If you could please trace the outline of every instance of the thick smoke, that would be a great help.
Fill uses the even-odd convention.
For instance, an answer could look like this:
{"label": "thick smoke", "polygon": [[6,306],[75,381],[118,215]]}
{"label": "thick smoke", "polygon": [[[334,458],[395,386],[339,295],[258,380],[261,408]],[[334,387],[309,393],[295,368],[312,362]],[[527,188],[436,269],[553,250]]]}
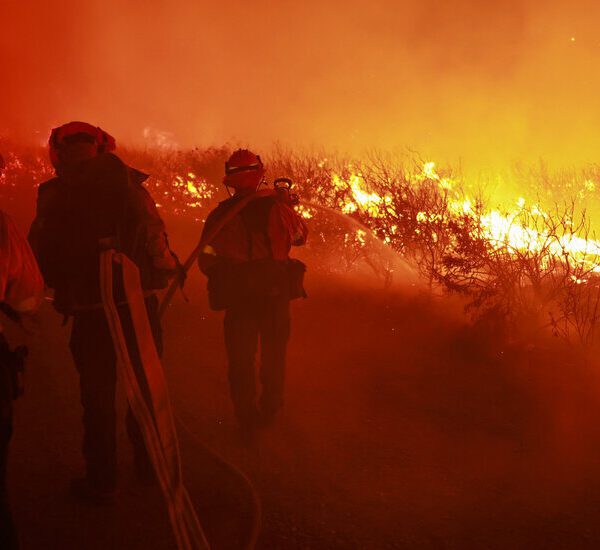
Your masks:
{"label": "thick smoke", "polygon": [[596,52],[600,46],[595,26],[600,10],[596,3],[522,0],[475,1],[403,0],[351,0],[347,2],[240,2],[102,0],[49,2],[5,0],[1,6],[0,58],[3,74],[0,131],[44,141],[51,126],[72,119],[85,119],[106,127],[122,141],[141,144],[145,140],[189,146],[233,141],[265,147],[276,141],[359,152],[372,148],[414,149],[434,159],[481,164],[541,156],[561,164],[593,160],[597,150],[600,112],[596,91],[600,82]]}

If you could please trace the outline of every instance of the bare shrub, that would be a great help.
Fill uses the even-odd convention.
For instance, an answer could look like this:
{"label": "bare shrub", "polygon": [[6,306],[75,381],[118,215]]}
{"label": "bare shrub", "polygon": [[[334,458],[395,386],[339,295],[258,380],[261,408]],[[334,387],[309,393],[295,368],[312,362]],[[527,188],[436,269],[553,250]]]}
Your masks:
{"label": "bare shrub", "polygon": [[[597,337],[600,308],[600,259],[589,216],[578,204],[588,198],[600,176],[599,168],[591,166],[582,171],[551,173],[543,163],[534,167],[516,167],[515,174],[526,195],[537,191],[543,198],[545,209],[528,203],[510,211],[492,210],[481,196],[470,197],[450,168],[434,169],[415,155],[403,158],[375,151],[358,160],[321,151],[301,152],[277,146],[266,160],[269,180],[282,176],[291,177],[301,198],[301,213],[307,218],[311,231],[310,247],[318,268],[346,273],[364,264],[389,286],[395,269],[393,255],[381,252],[388,249],[415,266],[430,288],[459,294],[465,298],[468,311],[478,319],[493,317],[512,327],[550,327],[555,334],[586,347]],[[222,182],[223,165],[231,150],[230,146],[183,151],[121,150],[122,157],[131,164],[152,174],[147,185],[165,213],[201,219],[223,194]],[[45,152],[40,148],[25,148],[3,143],[8,169],[0,181],[0,197],[6,207],[27,203],[32,211],[36,185],[53,175]],[[562,197],[576,191],[572,201],[563,204]],[[505,225],[500,233],[491,226],[497,222]]]}

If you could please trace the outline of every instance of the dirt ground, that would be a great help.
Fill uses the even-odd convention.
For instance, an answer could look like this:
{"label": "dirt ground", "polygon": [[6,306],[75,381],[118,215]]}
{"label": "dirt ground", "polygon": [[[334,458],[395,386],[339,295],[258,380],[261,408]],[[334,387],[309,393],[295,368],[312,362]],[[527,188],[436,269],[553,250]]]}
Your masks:
{"label": "dirt ground", "polygon": [[[310,298],[293,304],[293,332],[290,345],[285,409],[274,428],[264,432],[254,449],[243,446],[237,434],[227,390],[221,314],[208,311],[202,279],[194,269],[188,284],[189,305],[178,295],[165,317],[165,365],[175,408],[184,459],[184,476],[214,548],[238,548],[252,513],[246,489],[215,474],[221,467],[204,451],[204,444],[245,473],[260,495],[263,511],[259,549],[583,549],[600,547],[600,385],[597,374],[551,340],[531,348],[494,342],[479,330],[468,328],[455,305],[410,293],[382,290],[375,281],[357,282],[311,273],[307,282]],[[82,472],[80,410],[76,374],[67,350],[68,329],[60,327],[60,318],[45,306],[41,336],[31,341],[26,396],[19,402],[10,462],[10,487],[14,511],[25,549],[169,549],[174,547],[161,497],[154,489],[136,487],[131,474],[130,448],[121,429],[121,481],[117,505],[106,508],[84,506],[68,498],[68,480]],[[186,251],[192,246],[176,235],[173,241]]]}

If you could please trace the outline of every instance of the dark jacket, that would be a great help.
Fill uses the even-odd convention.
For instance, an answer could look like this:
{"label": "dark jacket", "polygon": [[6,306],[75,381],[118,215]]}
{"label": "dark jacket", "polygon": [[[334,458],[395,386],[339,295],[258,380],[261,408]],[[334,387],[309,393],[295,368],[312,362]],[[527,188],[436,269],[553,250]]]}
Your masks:
{"label": "dark jacket", "polygon": [[[270,258],[281,261],[287,260],[292,246],[299,246],[305,244],[308,232],[306,224],[290,205],[279,199],[276,195],[258,197],[248,203],[243,209],[230,219],[210,242],[205,244],[210,246],[208,255],[238,263]],[[206,235],[213,232],[213,227],[221,223],[222,219],[227,219],[238,201],[247,200],[244,195],[233,197],[221,202],[209,215],[204,226],[202,240],[204,241]],[[203,261],[211,262],[203,249],[200,258],[200,267],[204,270]]]}
{"label": "dark jacket", "polygon": [[68,313],[79,308],[86,308],[100,303],[99,275],[99,255],[103,248],[114,248],[130,257],[139,266],[143,289],[150,290],[165,287],[169,276],[177,266],[169,248],[164,225],[153,201],[143,185],[148,176],[127,166],[113,154],[107,152],[81,164],[75,172],[61,174],[39,186],[36,217],[29,232],[29,239],[47,286],[55,290],[55,305],[60,312]]}
{"label": "dark jacket", "polygon": [[305,244],[308,230],[305,223],[292,207],[275,194],[268,196],[257,194],[239,210],[238,202],[247,201],[251,197],[240,195],[222,202],[209,214],[204,227],[198,263],[201,269],[208,277],[208,289],[211,308],[219,310],[243,304],[255,305],[266,299],[291,299],[305,295],[302,283],[305,266],[300,262],[288,259],[291,246]]}

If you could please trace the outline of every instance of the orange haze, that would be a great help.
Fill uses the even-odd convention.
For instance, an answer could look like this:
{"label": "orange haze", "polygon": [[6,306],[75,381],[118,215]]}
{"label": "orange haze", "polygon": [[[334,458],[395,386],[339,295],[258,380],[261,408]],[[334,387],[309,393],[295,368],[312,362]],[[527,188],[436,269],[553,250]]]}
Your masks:
{"label": "orange haze", "polygon": [[138,0],[64,0],[60,2],[5,0],[0,5],[0,58],[2,71],[0,132],[45,142],[50,127],[71,119],[85,119],[107,128],[122,142],[139,143],[147,140],[188,146],[237,141],[264,148],[275,141],[358,152],[373,148],[412,148],[431,158],[478,164],[542,156],[563,165],[598,159],[600,119],[600,38],[597,30],[600,11],[598,2],[546,0],[445,1],[431,0],[266,1]]}

